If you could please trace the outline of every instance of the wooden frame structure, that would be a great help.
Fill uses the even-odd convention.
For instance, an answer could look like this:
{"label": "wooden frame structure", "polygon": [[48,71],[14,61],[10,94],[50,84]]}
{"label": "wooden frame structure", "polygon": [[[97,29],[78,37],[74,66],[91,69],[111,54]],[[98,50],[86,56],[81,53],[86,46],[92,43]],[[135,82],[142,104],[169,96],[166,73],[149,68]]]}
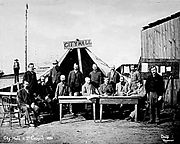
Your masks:
{"label": "wooden frame structure", "polygon": [[99,97],[100,111],[100,122],[102,122],[102,117],[103,105],[106,104],[111,104],[109,105],[113,104],[117,104],[115,105],[120,104],[135,104],[135,120],[137,123],[137,117],[138,113],[137,115],[138,112],[137,107],[138,109],[138,104],[139,98],[143,97],[141,96],[133,95],[135,96],[101,96]]}
{"label": "wooden frame structure", "polygon": [[94,97],[86,96],[60,96],[58,97],[59,105],[59,113],[60,111],[59,115],[60,119],[60,123],[62,123],[62,104],[72,104],[77,103],[92,104],[93,106],[93,115],[94,123],[96,119],[95,115],[96,116],[95,112],[95,108],[96,98],[99,96]]}

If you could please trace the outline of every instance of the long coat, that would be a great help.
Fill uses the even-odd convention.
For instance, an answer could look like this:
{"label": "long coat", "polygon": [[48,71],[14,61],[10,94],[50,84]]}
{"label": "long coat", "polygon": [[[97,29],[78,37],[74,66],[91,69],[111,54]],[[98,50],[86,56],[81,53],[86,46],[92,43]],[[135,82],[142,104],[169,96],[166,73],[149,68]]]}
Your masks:
{"label": "long coat", "polygon": [[81,72],[79,71],[76,72],[76,74],[74,70],[70,71],[70,72],[68,76],[68,84],[70,88],[70,92],[80,92],[81,90],[82,85],[83,81],[83,76]]}
{"label": "long coat", "polygon": [[29,83],[29,92],[32,93],[36,93],[37,91],[37,87],[38,85],[37,80],[36,73],[32,71],[31,73],[31,71],[27,71],[27,73],[26,71],[23,77],[23,82],[26,81]]}

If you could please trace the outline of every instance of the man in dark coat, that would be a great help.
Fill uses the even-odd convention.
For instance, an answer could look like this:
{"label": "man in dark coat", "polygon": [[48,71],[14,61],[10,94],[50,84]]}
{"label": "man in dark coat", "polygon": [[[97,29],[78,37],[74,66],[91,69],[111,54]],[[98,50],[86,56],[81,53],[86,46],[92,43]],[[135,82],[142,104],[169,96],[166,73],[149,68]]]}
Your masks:
{"label": "man in dark coat", "polygon": [[25,113],[27,119],[30,124],[32,122],[30,117],[30,113],[32,110],[33,114],[33,124],[35,125],[37,124],[37,120],[39,107],[34,103],[35,99],[32,97],[30,92],[29,91],[29,83],[26,81],[24,81],[23,85],[24,87],[18,91],[17,99],[20,110]]}
{"label": "man in dark coat", "polygon": [[17,58],[16,60],[15,58],[13,67],[15,79],[15,83],[19,82],[19,75],[20,65]]}
{"label": "man in dark coat", "polygon": [[70,95],[74,96],[72,95],[76,94],[74,95],[79,95],[80,93],[83,82],[83,76],[81,72],[80,73],[79,68],[77,64],[74,64],[74,70],[70,71],[70,72],[68,76],[68,84],[70,88]]}
{"label": "man in dark coat", "polygon": [[49,74],[50,78],[52,87],[54,92],[55,92],[57,85],[60,81],[60,74],[61,76],[60,68],[58,64],[58,63],[57,59],[54,63],[53,61],[53,67],[50,72],[50,76]]}
{"label": "man in dark coat", "polygon": [[115,67],[114,64],[111,68],[110,72],[107,74],[108,79],[109,77],[109,81],[112,85],[115,92],[116,89],[116,84],[119,82],[120,76],[116,70],[115,71]]}
{"label": "man in dark coat", "polygon": [[47,112],[52,112],[52,103],[53,93],[52,88],[48,85],[47,84],[45,81],[45,77],[43,76],[41,76],[40,81],[39,85],[38,83],[37,97],[35,98],[38,106],[40,107],[41,111],[45,112],[49,111]]}
{"label": "man in dark coat", "polygon": [[32,63],[31,62],[28,66],[28,71],[26,71],[23,77],[23,82],[26,81],[29,83],[29,91],[31,94],[32,95],[36,95],[37,91],[37,83],[38,85],[37,80],[36,73],[34,71],[34,64]]}
{"label": "man in dark coat", "polygon": [[160,111],[161,102],[164,91],[164,84],[162,76],[161,76],[157,73],[157,69],[156,66],[153,66],[149,69],[151,70],[151,74],[148,77],[145,84],[146,93],[148,94],[149,108],[150,117],[150,121],[147,123],[155,123],[153,122],[159,123],[159,119]]}
{"label": "man in dark coat", "polygon": [[[74,70],[70,71],[69,75],[68,76],[69,93],[70,96],[78,96],[80,95],[81,87],[82,89],[83,80],[83,76],[82,74],[79,70],[79,68],[77,64],[75,62],[74,66]],[[79,105],[74,104],[71,106],[70,104],[70,113],[73,112],[75,116],[76,116],[76,115],[78,111]]]}

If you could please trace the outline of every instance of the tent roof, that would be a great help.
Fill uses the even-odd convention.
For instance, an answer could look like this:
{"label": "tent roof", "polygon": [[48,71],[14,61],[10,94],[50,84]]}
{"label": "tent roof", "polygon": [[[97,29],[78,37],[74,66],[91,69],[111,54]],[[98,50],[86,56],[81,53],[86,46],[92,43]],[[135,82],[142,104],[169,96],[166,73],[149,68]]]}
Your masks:
{"label": "tent roof", "polygon": [[[87,48],[82,48],[80,49],[82,64],[82,68],[84,76],[89,76],[89,74],[92,70],[92,65],[95,63],[104,75],[107,75],[108,72],[110,67],[108,65],[95,55]],[[60,67],[61,73],[67,76],[72,69],[73,71],[73,65],[74,63],[78,63],[79,65],[78,58],[77,49],[68,49],[62,56],[58,61],[59,61],[59,64],[58,64]],[[49,75],[49,73],[53,66],[51,67],[41,75],[39,76],[45,76]]]}

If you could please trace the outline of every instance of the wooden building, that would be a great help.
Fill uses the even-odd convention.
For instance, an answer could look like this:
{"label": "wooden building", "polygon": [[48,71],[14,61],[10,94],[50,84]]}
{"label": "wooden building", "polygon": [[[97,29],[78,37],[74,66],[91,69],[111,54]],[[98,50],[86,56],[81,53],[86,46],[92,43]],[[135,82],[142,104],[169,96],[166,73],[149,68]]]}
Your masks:
{"label": "wooden building", "polygon": [[[179,67],[180,61],[180,12],[178,12],[174,14],[165,18],[158,20],[143,27],[141,33],[141,61],[140,59],[141,67],[141,71],[142,73],[146,73],[151,65],[157,65],[158,71],[158,72],[164,76],[165,84],[167,90],[165,94],[165,102],[169,103],[173,105],[179,102],[179,98],[178,94],[180,89],[180,65]],[[168,78],[170,79],[168,82]]]}

